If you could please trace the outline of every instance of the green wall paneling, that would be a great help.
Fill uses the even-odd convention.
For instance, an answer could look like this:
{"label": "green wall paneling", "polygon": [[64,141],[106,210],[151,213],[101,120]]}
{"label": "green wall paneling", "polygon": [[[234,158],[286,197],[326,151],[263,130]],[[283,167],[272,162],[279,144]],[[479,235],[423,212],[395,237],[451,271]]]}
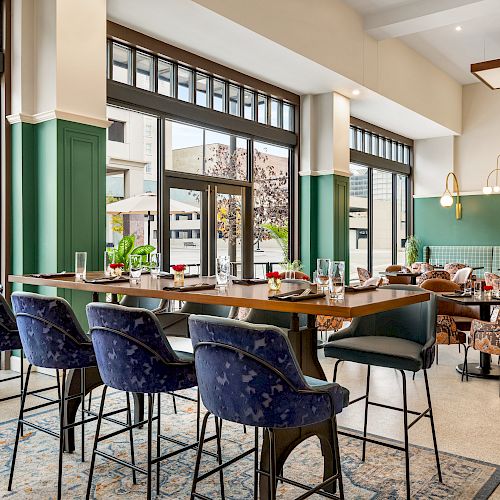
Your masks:
{"label": "green wall paneling", "polygon": [[438,197],[428,198],[414,198],[414,232],[421,243],[421,258],[423,247],[429,245],[500,245],[500,195],[491,195],[474,195],[461,197],[462,209],[462,219],[456,221],[455,214],[455,206],[448,208],[442,208]]}
{"label": "green wall paneling", "polygon": [[300,186],[300,240],[301,258],[306,272],[310,274],[315,270],[317,257],[323,257],[346,261],[346,269],[348,269],[348,257],[349,253],[348,242],[349,208],[349,181],[347,177],[331,174],[318,176],[302,176]]}
{"label": "green wall paneling", "polygon": [[[106,129],[63,120],[54,120],[33,124],[14,124],[12,132],[12,162],[13,212],[12,237],[13,253],[12,264],[14,273],[21,274],[36,272],[72,271],[74,267],[74,251],[88,251],[87,270],[99,270],[102,266],[102,257],[105,246],[105,159]],[[43,287],[28,287],[46,294],[58,294],[69,300],[82,324],[86,327],[85,305],[91,300],[91,294]]]}

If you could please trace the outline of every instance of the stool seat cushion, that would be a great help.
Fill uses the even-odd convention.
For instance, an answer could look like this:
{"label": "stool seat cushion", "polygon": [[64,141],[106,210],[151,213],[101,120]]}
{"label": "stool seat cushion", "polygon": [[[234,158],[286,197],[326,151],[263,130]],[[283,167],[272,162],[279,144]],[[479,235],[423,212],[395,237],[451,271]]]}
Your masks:
{"label": "stool seat cushion", "polygon": [[336,340],[334,335],[325,347],[325,355],[339,359],[377,366],[387,367],[412,371],[418,371],[423,367],[422,350],[422,345],[413,341],[395,337],[373,336],[352,337]]}

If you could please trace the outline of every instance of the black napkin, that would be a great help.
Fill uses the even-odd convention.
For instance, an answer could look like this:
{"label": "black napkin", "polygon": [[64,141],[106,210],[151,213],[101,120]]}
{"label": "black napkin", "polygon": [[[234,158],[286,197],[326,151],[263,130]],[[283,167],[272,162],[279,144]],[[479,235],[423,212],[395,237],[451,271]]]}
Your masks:
{"label": "black napkin", "polygon": [[127,282],[130,280],[126,277],[104,277],[100,278],[88,279],[82,280],[86,283],[97,284],[109,284],[121,282]]}
{"label": "black napkin", "polygon": [[279,294],[267,297],[271,300],[278,300],[289,301],[293,302],[326,297],[324,293],[316,293],[312,292],[306,295],[300,295],[305,290],[303,289],[296,290]]}
{"label": "black napkin", "polygon": [[345,286],[345,292],[355,292],[353,293],[359,292],[372,291],[377,289],[378,287],[375,285],[371,285],[367,286]]}
{"label": "black napkin", "polygon": [[168,291],[175,291],[186,292],[191,291],[208,290],[215,289],[216,285],[214,284],[202,283],[198,283],[200,284],[196,284],[181,286],[169,286],[163,287],[163,290]]}
{"label": "black napkin", "polygon": [[269,281],[266,279],[251,278],[247,279],[233,279],[232,282],[233,284],[242,285],[252,285],[261,284],[265,284]]}
{"label": "black napkin", "polygon": [[74,277],[76,273],[63,272],[59,272],[61,273],[48,273],[30,274],[31,277],[40,278],[44,278],[49,279],[47,278],[62,277]]}

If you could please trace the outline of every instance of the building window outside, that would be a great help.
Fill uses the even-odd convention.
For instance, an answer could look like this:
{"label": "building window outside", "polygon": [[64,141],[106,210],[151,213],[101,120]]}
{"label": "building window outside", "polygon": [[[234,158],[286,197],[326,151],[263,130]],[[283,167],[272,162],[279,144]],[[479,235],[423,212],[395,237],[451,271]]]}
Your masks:
{"label": "building window outside", "polygon": [[146,155],[152,155],[152,143],[148,142],[147,141],[144,145],[144,150]]}
{"label": "building window outside", "polygon": [[110,141],[124,143],[125,141],[125,123],[120,121],[115,121],[111,120],[111,124],[108,129],[108,140]]}
{"label": "building window outside", "polygon": [[149,161],[149,163],[146,163],[145,168],[145,172],[146,174],[151,175],[153,171],[152,165]]}

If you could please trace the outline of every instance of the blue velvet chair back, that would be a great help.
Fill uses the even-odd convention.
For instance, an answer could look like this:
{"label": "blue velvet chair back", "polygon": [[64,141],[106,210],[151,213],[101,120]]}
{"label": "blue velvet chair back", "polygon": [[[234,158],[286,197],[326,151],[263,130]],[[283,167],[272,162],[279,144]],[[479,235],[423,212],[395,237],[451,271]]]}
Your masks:
{"label": "blue velvet chair back", "polygon": [[110,387],[128,392],[151,393],[172,391],[196,386],[196,380],[193,361],[183,361],[171,347],[155,315],[146,309],[133,308],[114,304],[92,303],[87,306],[87,315],[99,370],[103,382]]}
{"label": "blue velvet chair back", "polygon": [[342,410],[344,389],[335,384],[332,392],[311,389],[304,378],[287,337],[279,328],[271,326],[253,325],[241,321],[203,316],[191,316],[188,321],[195,354],[195,362],[201,397],[206,408],[215,415],[223,419],[252,426],[275,428],[297,427],[326,420]]}
{"label": "blue velvet chair back", "polygon": [[162,303],[162,299],[147,297],[142,297],[127,295],[125,295],[120,302],[121,305],[129,307],[144,308],[144,309],[153,310],[158,309]]}
{"label": "blue velvet chair back", "polygon": [[25,355],[30,363],[36,366],[47,368],[64,369],[79,368],[96,365],[90,340],[81,327],[68,302],[62,298],[42,296],[38,294],[25,292],[14,292],[12,296],[12,303]]}
{"label": "blue velvet chair back", "polygon": [[15,318],[8,304],[3,295],[0,295],[0,352],[15,349],[21,349],[22,347]]}
{"label": "blue velvet chair back", "polygon": [[[379,336],[395,337],[413,341],[422,345],[431,345],[435,342],[436,334],[437,304],[436,296],[431,291],[431,297],[429,301],[419,303],[387,311],[360,317],[354,318],[350,326],[351,330],[356,331],[356,335]],[[390,285],[383,287],[383,289],[406,290],[423,292],[421,287],[410,285]]]}

